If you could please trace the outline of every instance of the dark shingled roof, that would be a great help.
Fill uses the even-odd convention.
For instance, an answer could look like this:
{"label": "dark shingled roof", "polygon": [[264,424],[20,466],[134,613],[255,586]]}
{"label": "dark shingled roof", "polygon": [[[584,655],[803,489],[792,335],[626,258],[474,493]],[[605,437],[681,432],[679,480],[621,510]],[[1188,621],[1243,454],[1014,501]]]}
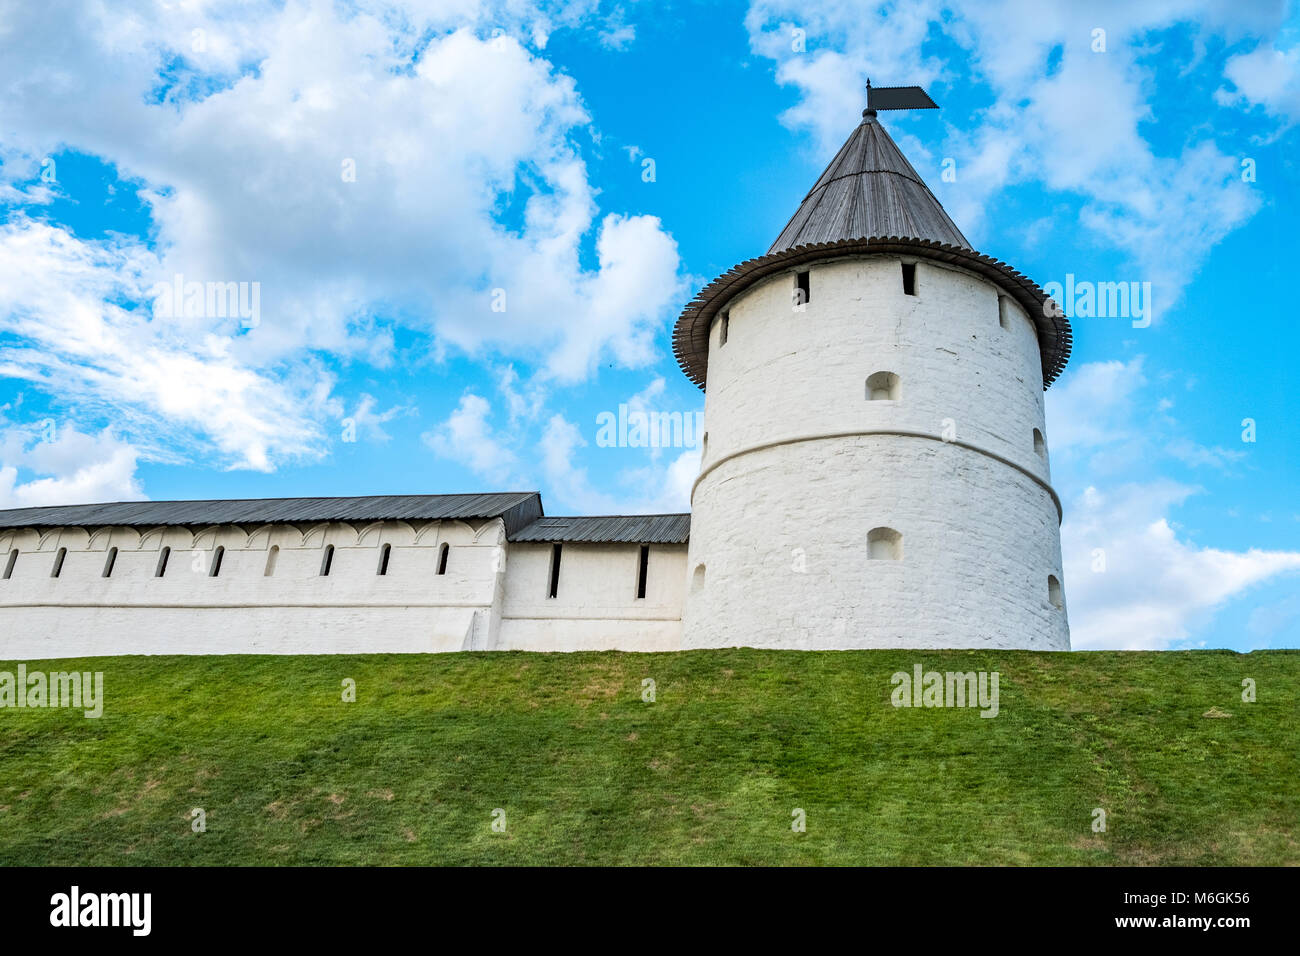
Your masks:
{"label": "dark shingled roof", "polygon": [[714,317],[736,296],[765,278],[822,260],[861,255],[904,255],[950,263],[982,275],[1005,291],[1028,313],[1038,332],[1044,389],[1063,371],[1072,347],[1072,332],[1069,321],[1040,287],[1002,261],[975,252],[870,110],[826,169],[765,255],[736,265],[703,288],[683,310],[673,331],[673,350],[684,373],[703,390],[707,381],[709,330]]}
{"label": "dark shingled roof", "polygon": [[924,239],[968,249],[972,248],[871,111],[867,114],[815,184],[766,254],[772,254],[803,245],[850,238],[894,236]]}
{"label": "dark shingled roof", "polygon": [[517,542],[580,542],[603,543],[680,544],[688,541],[690,526],[690,514],[575,517],[542,517],[510,537]]}
{"label": "dark shingled roof", "polygon": [[0,527],[121,526],[153,527],[170,525],[205,526],[226,524],[309,523],[332,521],[424,520],[502,518],[508,534],[530,524],[543,514],[539,492],[517,492],[509,493],[210,500],[122,502],[0,510]]}

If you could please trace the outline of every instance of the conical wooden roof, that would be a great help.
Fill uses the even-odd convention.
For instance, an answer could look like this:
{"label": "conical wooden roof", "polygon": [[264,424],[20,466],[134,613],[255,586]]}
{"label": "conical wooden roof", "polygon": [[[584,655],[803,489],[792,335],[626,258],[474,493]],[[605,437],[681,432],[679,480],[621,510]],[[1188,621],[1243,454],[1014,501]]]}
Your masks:
{"label": "conical wooden roof", "polygon": [[874,111],[866,110],[863,119],[822,174],[767,252],[772,254],[803,245],[849,239],[892,237],[923,239],[970,250],[971,246],[877,119]]}

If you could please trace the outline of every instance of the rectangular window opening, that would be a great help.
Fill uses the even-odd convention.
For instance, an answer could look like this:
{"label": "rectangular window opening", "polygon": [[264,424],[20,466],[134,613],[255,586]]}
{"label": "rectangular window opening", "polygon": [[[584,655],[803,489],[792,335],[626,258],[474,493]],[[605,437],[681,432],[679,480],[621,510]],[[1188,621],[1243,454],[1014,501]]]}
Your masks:
{"label": "rectangular window opening", "polygon": [[559,542],[552,545],[550,571],[548,589],[548,598],[556,598],[558,593],[558,583],[560,570],[562,546]]}
{"label": "rectangular window opening", "polygon": [[796,284],[798,292],[798,300],[800,304],[806,304],[810,302],[810,273],[807,271],[797,272],[796,279]]}
{"label": "rectangular window opening", "polygon": [[906,295],[916,295],[915,287],[916,267],[915,263],[902,263],[902,274],[903,290]]}
{"label": "rectangular window opening", "polygon": [[719,341],[720,346],[727,344],[729,329],[729,312],[724,312],[721,317]]}
{"label": "rectangular window opening", "polygon": [[638,572],[637,598],[642,599],[646,598],[648,567],[649,546],[642,544],[640,548]]}
{"label": "rectangular window opening", "polygon": [[160,551],[158,562],[155,571],[155,577],[162,578],[165,574],[170,554],[170,547],[164,546]]}

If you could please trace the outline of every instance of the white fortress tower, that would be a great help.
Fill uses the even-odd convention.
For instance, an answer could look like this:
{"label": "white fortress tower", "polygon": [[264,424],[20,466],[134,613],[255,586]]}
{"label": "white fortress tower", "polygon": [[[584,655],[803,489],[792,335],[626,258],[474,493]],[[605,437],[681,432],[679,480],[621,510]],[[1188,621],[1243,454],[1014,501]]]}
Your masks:
{"label": "white fortress tower", "polygon": [[778,648],[1013,648],[1069,650],[1059,534],[1061,504],[1050,483],[1043,394],[1068,361],[1072,335],[1066,319],[1038,286],[1005,264],[975,252],[869,109],[766,254],[738,265],[704,288],[678,318],[673,347],[683,371],[707,392],[701,471],[693,489],[683,648],[745,645]]}

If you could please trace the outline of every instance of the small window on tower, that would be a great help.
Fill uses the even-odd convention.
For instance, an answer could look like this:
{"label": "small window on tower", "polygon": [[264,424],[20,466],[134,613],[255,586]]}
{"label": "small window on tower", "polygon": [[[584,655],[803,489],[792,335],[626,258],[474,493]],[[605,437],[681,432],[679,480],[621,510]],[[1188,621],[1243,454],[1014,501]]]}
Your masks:
{"label": "small window on tower", "polygon": [[170,554],[170,547],[164,546],[160,551],[159,557],[155,571],[155,577],[159,578],[164,577],[167,567]]}
{"label": "small window on tower", "polygon": [[210,570],[208,575],[215,578],[219,576],[224,556],[225,550],[223,546],[218,546],[214,553]]}
{"label": "small window on tower", "polygon": [[902,280],[904,294],[913,296],[916,295],[915,287],[916,273],[916,267],[915,263],[902,263]]}
{"label": "small window on tower", "polygon": [[387,576],[391,549],[391,545],[386,543],[381,547],[379,562],[377,570],[377,575],[382,576]]}
{"label": "small window on tower", "polygon": [[1038,428],[1033,428],[1033,446],[1036,454],[1045,459],[1046,457],[1046,448],[1043,434]]}
{"label": "small window on tower", "polygon": [[10,552],[7,558],[3,575],[3,579],[7,580],[11,578],[16,562],[19,553],[17,548],[13,548]]}
{"label": "small window on tower", "polygon": [[118,548],[112,546],[108,552],[102,574],[104,578],[111,577],[118,553]]}
{"label": "small window on tower", "polygon": [[897,401],[901,396],[901,384],[898,374],[886,371],[880,371],[868,377],[865,384],[867,400],[872,401],[888,400]]}
{"label": "small window on tower", "polygon": [[325,547],[320,568],[320,576],[329,576],[331,572],[335,548],[331,543]]}
{"label": "small window on tower", "polygon": [[1005,296],[998,296],[999,322],[1002,329],[1010,331],[1011,325],[1009,315],[1009,307]]}
{"label": "small window on tower", "polygon": [[273,545],[269,548],[266,564],[264,570],[264,577],[270,577],[274,575],[278,559],[279,551],[279,545]]}
{"label": "small window on tower", "polygon": [[59,548],[55,558],[50,577],[57,578],[61,575],[61,571],[66,557],[67,548]]}
{"label": "small window on tower", "polygon": [[1053,575],[1048,575],[1048,595],[1050,604],[1057,609],[1063,609],[1063,598],[1061,586],[1059,579]]}
{"label": "small window on tower", "polygon": [[719,346],[725,346],[728,340],[729,324],[729,312],[724,312],[721,317],[719,335]]}
{"label": "small window on tower", "polygon": [[797,309],[810,302],[810,274],[807,270],[796,273],[795,309]]}
{"label": "small window on tower", "polygon": [[449,553],[449,544],[444,543],[440,547],[436,574],[440,575],[446,575]]}

